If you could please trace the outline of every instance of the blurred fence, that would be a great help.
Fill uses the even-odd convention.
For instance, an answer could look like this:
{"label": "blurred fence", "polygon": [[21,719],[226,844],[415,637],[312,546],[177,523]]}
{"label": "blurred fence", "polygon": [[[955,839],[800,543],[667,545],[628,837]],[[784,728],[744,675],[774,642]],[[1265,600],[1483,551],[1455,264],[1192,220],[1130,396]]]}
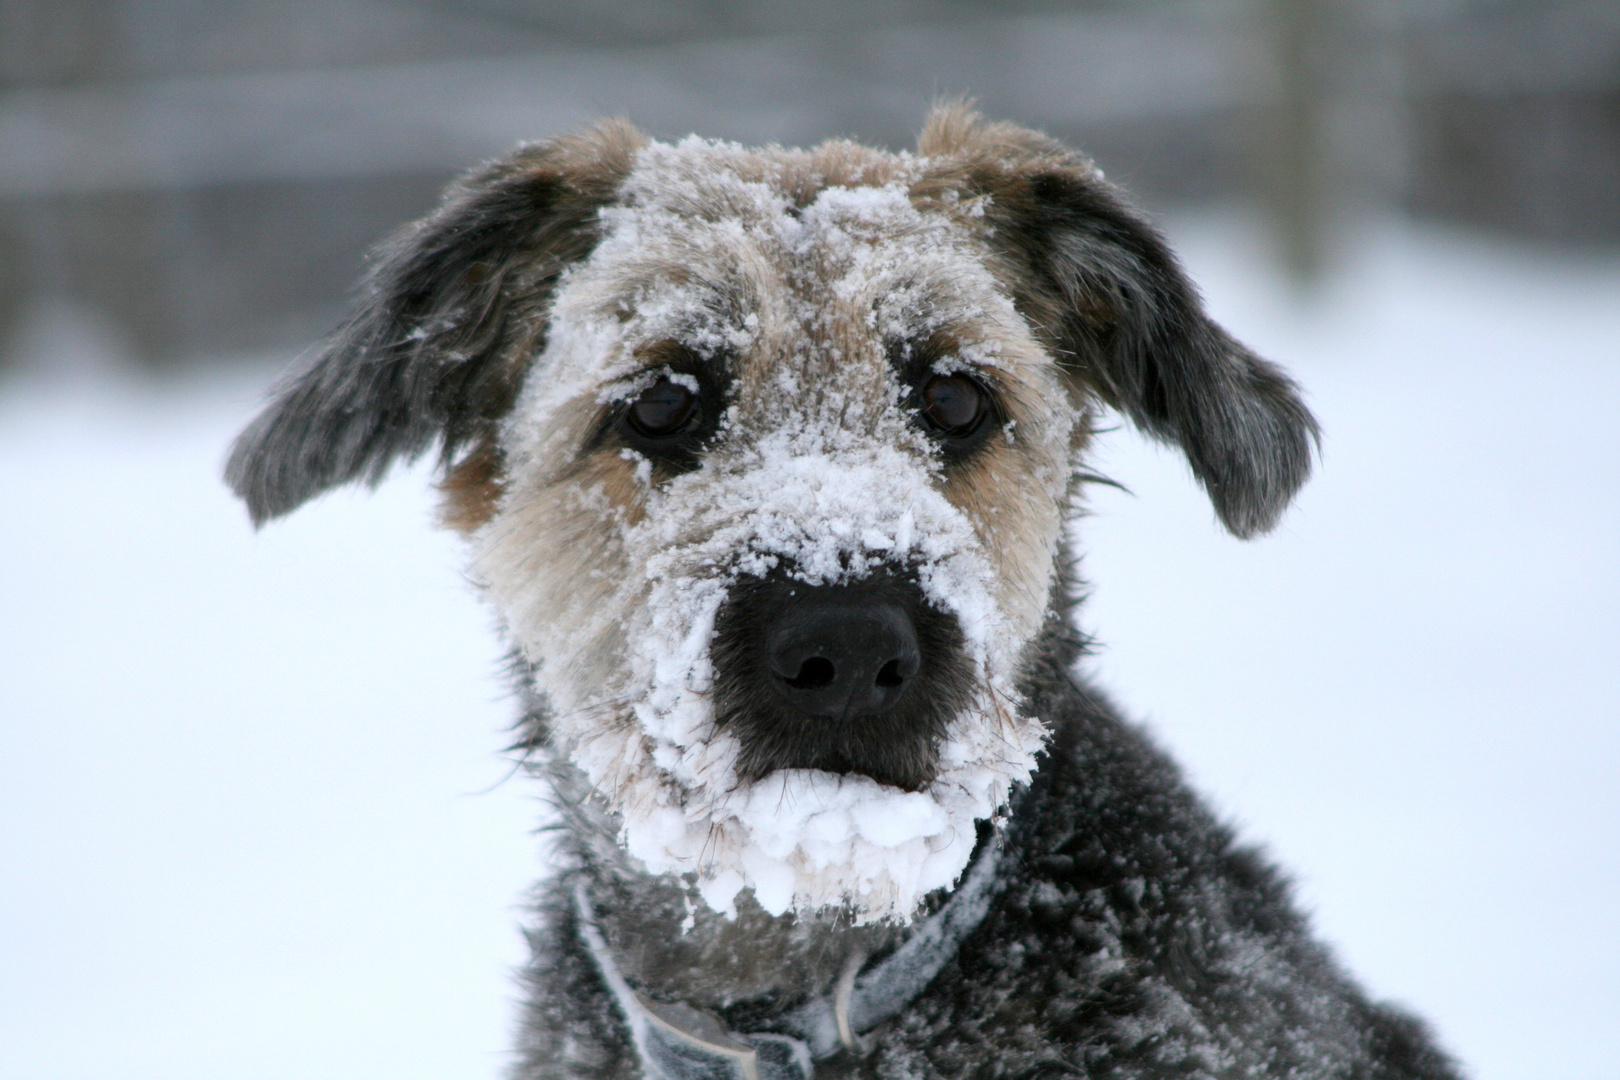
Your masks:
{"label": "blurred fence", "polygon": [[446,179],[477,161],[608,114],[623,113],[652,133],[802,143],[838,134],[904,147],[931,99],[945,93],[973,93],[988,113],[1041,127],[1085,149],[1113,176],[1156,205],[1256,196],[1270,209],[1289,260],[1302,275],[1319,265],[1338,210],[1371,201],[1564,243],[1620,241],[1620,6],[1608,0],[1423,3],[1418,0],[1121,0],[1075,4],[1044,0],[762,0],[566,3],[496,0],[0,0],[0,339],[46,301],[75,303],[114,324],[132,352],[150,361],[285,347],[314,337],[335,318],[368,245],[427,208]]}

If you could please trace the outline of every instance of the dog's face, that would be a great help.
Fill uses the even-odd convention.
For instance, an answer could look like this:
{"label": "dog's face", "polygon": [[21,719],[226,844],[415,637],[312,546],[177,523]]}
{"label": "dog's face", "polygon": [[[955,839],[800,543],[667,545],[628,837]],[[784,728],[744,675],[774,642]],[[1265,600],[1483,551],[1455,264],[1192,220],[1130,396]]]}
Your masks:
{"label": "dog's face", "polygon": [[1229,526],[1243,534],[1268,526],[1308,468],[1309,419],[1286,381],[1209,324],[1158,237],[1121,206],[1090,167],[1040,137],[946,109],[932,118],[916,155],[892,155],[836,142],[806,153],[709,143],[647,144],[622,127],[522,153],[475,179],[381,264],[372,303],[239,443],[230,476],[261,519],[442,439],[449,471],[446,518],[470,536],[474,574],[498,609],[551,706],[551,739],[622,819],[625,846],[649,871],[691,874],[709,905],[726,911],[744,887],[770,913],[848,903],[858,919],[909,915],[923,894],[953,882],[975,846],[976,822],[994,816],[1034,767],[1045,729],[1022,709],[1017,685],[1049,617],[1077,460],[1098,398],[1185,449]]}
{"label": "dog's face", "polygon": [[760,153],[694,141],[644,148],[603,220],[603,239],[556,291],[546,342],[499,437],[506,478],[492,520],[477,531],[474,569],[533,661],[554,709],[553,733],[625,819],[628,847],[654,871],[698,871],[710,902],[724,908],[745,883],[769,911],[854,897],[862,910],[909,910],[921,893],[949,883],[964,866],[976,828],[1031,771],[1042,728],[1019,714],[1015,673],[1047,606],[1078,418],[1058,372],[990,270],[982,204],[917,198],[918,166],[886,155]]}

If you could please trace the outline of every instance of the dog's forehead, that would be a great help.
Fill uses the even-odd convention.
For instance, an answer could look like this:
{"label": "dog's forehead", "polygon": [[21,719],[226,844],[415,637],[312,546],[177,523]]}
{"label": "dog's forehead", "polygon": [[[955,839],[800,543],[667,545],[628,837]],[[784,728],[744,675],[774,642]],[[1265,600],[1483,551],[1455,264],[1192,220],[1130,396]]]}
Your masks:
{"label": "dog's forehead", "polygon": [[674,146],[654,144],[644,149],[614,205],[603,210],[604,238],[580,275],[592,282],[597,315],[614,315],[634,338],[680,340],[704,353],[766,351],[776,363],[836,360],[838,368],[923,339],[945,327],[971,339],[975,322],[1004,327],[1015,323],[1009,302],[985,265],[986,248],[971,206],[940,207],[912,197],[922,167],[917,158],[844,146],[807,151],[751,150],[692,138]]}

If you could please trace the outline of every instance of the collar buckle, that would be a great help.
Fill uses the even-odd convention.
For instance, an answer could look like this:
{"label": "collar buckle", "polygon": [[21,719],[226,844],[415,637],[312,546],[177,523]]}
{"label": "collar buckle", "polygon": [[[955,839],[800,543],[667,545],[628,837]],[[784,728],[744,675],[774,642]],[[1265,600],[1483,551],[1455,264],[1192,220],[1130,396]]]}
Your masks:
{"label": "collar buckle", "polygon": [[683,1003],[660,1003],[639,992],[632,992],[633,1009],[640,1016],[631,1015],[631,1027],[650,1080],[811,1080],[813,1066],[808,1048],[800,1041],[787,1036],[768,1034],[739,1035],[727,1032],[714,1015]]}

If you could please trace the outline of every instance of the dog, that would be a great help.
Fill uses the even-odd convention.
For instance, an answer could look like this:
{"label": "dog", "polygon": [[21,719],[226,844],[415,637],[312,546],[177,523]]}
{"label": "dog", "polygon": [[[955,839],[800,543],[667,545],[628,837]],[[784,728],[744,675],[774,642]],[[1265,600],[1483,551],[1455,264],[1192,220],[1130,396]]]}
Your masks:
{"label": "dog", "polygon": [[1083,455],[1104,407],[1184,454],[1228,531],[1245,538],[1270,530],[1310,471],[1318,429],[1292,381],[1212,323],[1164,240],[1089,161],[1044,136],[949,103],[933,109],[913,153],[832,141],[807,150],[648,140],[622,121],[521,149],[454,184],[437,210],[382,248],[354,314],[238,438],[226,472],[258,525],[339,484],[380,482],[393,464],[438,449],[443,523],[466,537],[472,578],[502,618],[524,707],[517,747],[556,797],[555,871],[538,889],[516,1077],[752,1080],[1093,1077],[1456,1078],[1454,1066],[1414,1017],[1370,1001],[1310,935],[1281,875],[1201,804],[1166,757],[1078,672],[1077,577],[1065,528],[1089,480]]}

